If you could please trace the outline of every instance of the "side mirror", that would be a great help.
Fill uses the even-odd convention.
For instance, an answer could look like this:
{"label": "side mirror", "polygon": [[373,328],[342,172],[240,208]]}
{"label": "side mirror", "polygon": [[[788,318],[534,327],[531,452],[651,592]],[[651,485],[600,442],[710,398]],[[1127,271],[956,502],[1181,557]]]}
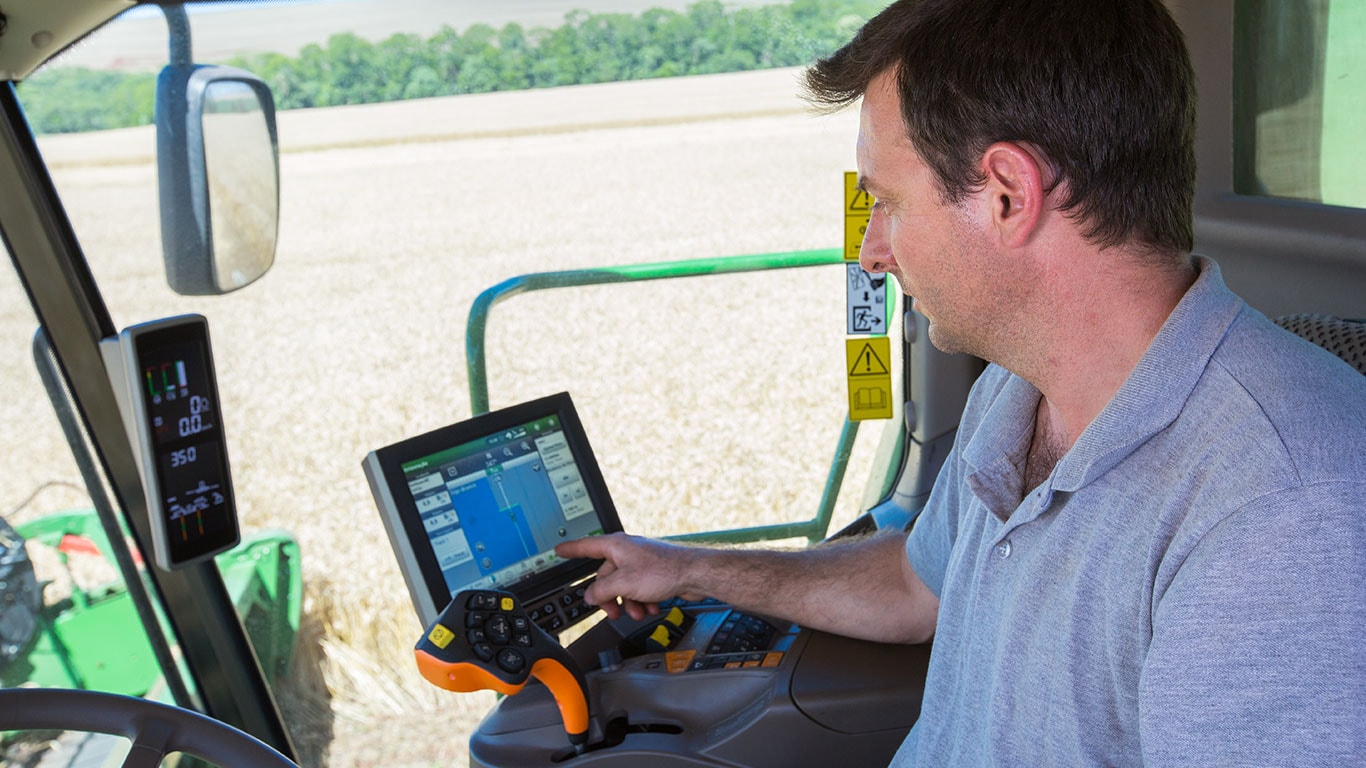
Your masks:
{"label": "side mirror", "polygon": [[273,97],[264,82],[250,73],[229,66],[166,66],[158,76],[155,113],[158,174],[163,251],[167,280],[173,290],[183,295],[217,295],[234,291],[260,278],[273,264],[278,228],[279,189],[278,144]]}

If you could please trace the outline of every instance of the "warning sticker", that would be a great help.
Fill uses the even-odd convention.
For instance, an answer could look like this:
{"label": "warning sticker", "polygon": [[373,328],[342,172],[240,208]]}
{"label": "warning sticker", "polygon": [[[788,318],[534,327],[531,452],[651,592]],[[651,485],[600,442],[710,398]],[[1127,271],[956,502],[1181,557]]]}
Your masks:
{"label": "warning sticker", "polygon": [[860,420],[892,418],[893,414],[892,400],[893,396],[890,369],[890,340],[886,336],[846,339],[846,366],[848,375],[849,414],[851,420]]}
{"label": "warning sticker", "polygon": [[858,172],[845,172],[844,195],[844,218],[845,222],[844,261],[858,261],[862,241],[870,219],[874,198],[866,192],[858,189]]}

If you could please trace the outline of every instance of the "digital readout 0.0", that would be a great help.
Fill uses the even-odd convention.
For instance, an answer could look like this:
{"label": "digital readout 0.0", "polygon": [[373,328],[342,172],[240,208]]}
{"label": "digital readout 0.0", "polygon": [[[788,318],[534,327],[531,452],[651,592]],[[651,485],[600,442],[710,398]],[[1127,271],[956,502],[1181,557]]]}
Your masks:
{"label": "digital readout 0.0", "polygon": [[168,345],[157,350],[152,360],[143,360],[141,376],[143,392],[155,440],[159,446],[212,430],[215,426],[217,408],[212,401],[202,347],[197,343],[186,342]]}

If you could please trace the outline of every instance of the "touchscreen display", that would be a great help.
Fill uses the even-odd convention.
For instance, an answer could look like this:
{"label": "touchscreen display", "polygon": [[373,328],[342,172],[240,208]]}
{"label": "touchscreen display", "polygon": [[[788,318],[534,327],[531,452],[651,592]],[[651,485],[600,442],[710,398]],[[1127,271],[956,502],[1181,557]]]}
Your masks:
{"label": "touchscreen display", "polygon": [[558,415],[551,415],[402,464],[401,469],[448,590],[500,586],[549,570],[559,562],[552,549],[557,543],[604,532]]}
{"label": "touchscreen display", "polygon": [[496,587],[516,593],[529,607],[542,609],[535,618],[551,631],[585,618],[591,611],[582,603],[581,582],[596,571],[598,563],[586,560],[562,560],[553,551],[560,542],[622,530],[621,525],[570,395],[560,393],[474,417],[370,452],[362,463],[379,512],[420,619],[428,625],[456,591]]}

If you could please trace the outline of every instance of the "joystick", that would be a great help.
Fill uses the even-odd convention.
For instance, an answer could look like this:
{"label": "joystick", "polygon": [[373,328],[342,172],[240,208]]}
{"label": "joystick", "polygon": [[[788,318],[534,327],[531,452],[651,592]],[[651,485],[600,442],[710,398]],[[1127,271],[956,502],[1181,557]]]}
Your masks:
{"label": "joystick", "polygon": [[499,590],[468,590],[458,593],[416,644],[415,655],[419,671],[431,683],[446,690],[465,692],[489,689],[508,695],[521,691],[530,677],[536,677],[550,689],[560,711],[569,740],[577,752],[582,753],[587,743],[589,726],[589,712],[586,681],[577,664],[560,644],[531,620],[514,595]]}

